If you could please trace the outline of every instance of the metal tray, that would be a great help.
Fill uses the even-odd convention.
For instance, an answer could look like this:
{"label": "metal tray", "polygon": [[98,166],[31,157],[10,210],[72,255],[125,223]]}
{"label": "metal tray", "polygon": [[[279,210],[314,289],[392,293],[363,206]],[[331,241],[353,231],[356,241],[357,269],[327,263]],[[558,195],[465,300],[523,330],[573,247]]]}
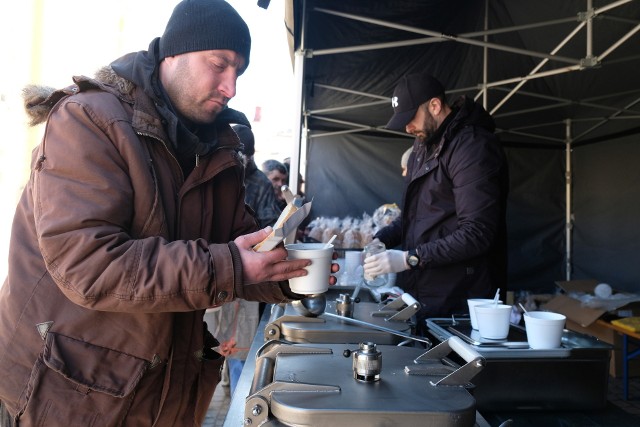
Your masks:
{"label": "metal tray", "polygon": [[[291,305],[287,304],[283,311],[274,315],[265,329],[265,336],[269,339],[285,340],[294,343],[358,343],[364,341],[370,341],[380,344],[398,344],[403,338],[384,331],[352,324],[338,318],[322,315],[318,317],[306,317],[299,315]],[[409,332],[411,327],[410,323],[388,321],[384,318],[372,316],[372,313],[379,311],[380,305],[376,303],[361,302],[354,305],[353,318],[362,321],[400,332]],[[325,312],[336,314],[336,301],[327,301]]]}
{"label": "metal tray", "polygon": [[594,338],[568,330],[563,331],[562,348],[550,350],[535,350],[522,346],[526,341],[526,331],[520,326],[512,325],[509,336],[506,340],[498,341],[478,339],[472,331],[469,319],[433,318],[426,321],[428,329],[436,340],[445,340],[453,336],[460,337],[486,359],[486,367],[472,380],[475,386],[474,393],[479,411],[526,410],[590,410],[601,409],[606,406],[611,346]]}
{"label": "metal tray", "polygon": [[426,320],[428,329],[440,340],[444,340],[451,336],[458,336],[465,342],[473,347],[487,358],[495,357],[522,358],[566,358],[571,356],[572,352],[577,349],[599,349],[608,350],[612,347],[607,344],[598,340],[576,332],[565,329],[563,332],[561,348],[553,349],[531,349],[528,344],[525,327],[511,324],[508,336],[503,340],[495,340],[482,338],[477,330],[473,330],[469,319],[432,318]]}

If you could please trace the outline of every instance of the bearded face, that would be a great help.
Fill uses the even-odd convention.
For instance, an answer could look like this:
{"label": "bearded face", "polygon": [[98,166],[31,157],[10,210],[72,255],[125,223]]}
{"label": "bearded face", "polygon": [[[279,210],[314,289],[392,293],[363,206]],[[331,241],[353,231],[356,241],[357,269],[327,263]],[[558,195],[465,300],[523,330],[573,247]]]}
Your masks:
{"label": "bearded face", "polygon": [[421,141],[426,141],[429,137],[433,135],[439,126],[435,118],[428,110],[428,102],[419,107],[414,118],[406,125],[406,132],[413,135]]}

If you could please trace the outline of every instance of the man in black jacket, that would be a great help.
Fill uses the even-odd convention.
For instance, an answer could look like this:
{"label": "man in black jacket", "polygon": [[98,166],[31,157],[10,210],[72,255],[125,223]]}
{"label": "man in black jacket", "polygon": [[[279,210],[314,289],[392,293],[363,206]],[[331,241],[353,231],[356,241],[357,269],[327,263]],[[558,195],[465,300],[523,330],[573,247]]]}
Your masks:
{"label": "man in black jacket", "polygon": [[416,137],[409,162],[401,216],[390,225],[378,231],[375,236],[390,249],[400,245],[400,250],[392,249],[365,259],[365,274],[371,276],[394,272],[399,273],[398,284],[420,302],[422,307],[418,315],[417,332],[423,332],[425,318],[444,317],[468,312],[467,298],[492,297],[498,287],[504,292],[506,288],[507,265],[505,212],[508,187],[508,173],[505,155],[494,132],[495,126],[492,117],[478,104],[468,97],[461,97],[451,106],[446,103],[444,88],[438,80],[428,74],[410,74],[401,79],[394,92],[392,103],[394,114],[386,127],[395,130],[404,130]]}

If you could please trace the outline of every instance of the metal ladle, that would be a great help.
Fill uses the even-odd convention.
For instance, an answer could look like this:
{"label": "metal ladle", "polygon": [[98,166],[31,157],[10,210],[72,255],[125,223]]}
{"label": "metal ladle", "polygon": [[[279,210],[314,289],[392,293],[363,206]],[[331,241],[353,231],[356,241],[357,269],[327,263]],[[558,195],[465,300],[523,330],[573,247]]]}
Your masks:
{"label": "metal ladle", "polygon": [[319,294],[314,294],[308,295],[304,298],[299,300],[295,300],[291,303],[294,309],[301,315],[305,317],[317,317],[321,315],[325,312],[326,306],[326,295],[323,293]]}

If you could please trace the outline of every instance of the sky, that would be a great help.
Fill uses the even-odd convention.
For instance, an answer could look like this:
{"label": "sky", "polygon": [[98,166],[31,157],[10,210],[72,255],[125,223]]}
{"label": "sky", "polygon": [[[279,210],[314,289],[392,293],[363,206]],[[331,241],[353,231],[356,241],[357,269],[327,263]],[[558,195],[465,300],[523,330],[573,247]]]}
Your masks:
{"label": "sky", "polygon": [[[3,141],[0,145],[0,192],[4,206],[0,211],[0,285],[5,279],[7,268],[8,243],[12,219],[16,204],[28,177],[31,150],[39,143],[43,127],[28,128],[22,105],[21,92],[26,84],[40,84],[59,88],[71,84],[73,75],[93,75],[97,69],[127,53],[146,49],[152,39],[161,35],[174,7],[179,2],[175,0],[113,0],[109,3],[80,0],[22,0],[0,2],[0,45],[4,54],[0,71],[0,130]],[[238,79],[236,97],[230,101],[229,106],[245,113],[250,121],[254,118],[256,107],[260,107],[261,121],[252,123],[256,140],[256,162],[260,165],[265,159],[274,158],[281,160],[289,156],[293,148],[291,133],[295,120],[293,73],[286,37],[283,0],[272,0],[267,10],[257,6],[257,0],[228,0],[236,9],[248,24],[253,39],[249,69]]]}

